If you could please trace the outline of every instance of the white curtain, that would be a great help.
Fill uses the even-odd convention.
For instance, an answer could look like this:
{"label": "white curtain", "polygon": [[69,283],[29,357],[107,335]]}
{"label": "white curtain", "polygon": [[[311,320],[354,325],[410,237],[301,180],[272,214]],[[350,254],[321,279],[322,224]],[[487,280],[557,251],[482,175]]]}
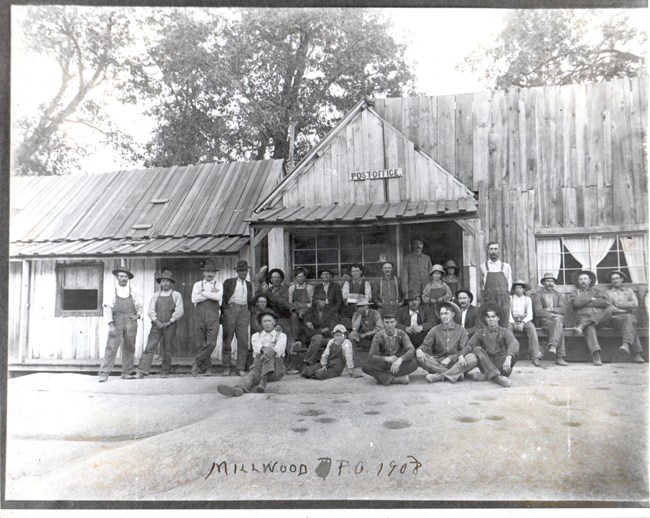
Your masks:
{"label": "white curtain", "polygon": [[568,250],[582,266],[582,268],[589,269],[589,237],[577,237],[575,238],[564,238],[563,240],[564,244]]}
{"label": "white curtain", "polygon": [[596,272],[596,267],[605,257],[612,247],[615,241],[615,237],[591,237],[591,261],[589,269],[594,272]]}
{"label": "white curtain", "polygon": [[646,264],[646,236],[623,236],[619,238],[624,252],[630,275],[630,281],[634,283],[647,283]]}
{"label": "white curtain", "polygon": [[614,237],[594,237],[590,239],[589,237],[578,237],[574,238],[563,238],[564,244],[569,251],[582,266],[585,269],[595,272],[597,266],[603,259],[611,249],[615,239]]}
{"label": "white curtain", "polygon": [[556,238],[551,239],[538,239],[537,242],[538,269],[539,277],[548,272],[552,273],[557,279],[561,264],[561,248],[560,239]]}

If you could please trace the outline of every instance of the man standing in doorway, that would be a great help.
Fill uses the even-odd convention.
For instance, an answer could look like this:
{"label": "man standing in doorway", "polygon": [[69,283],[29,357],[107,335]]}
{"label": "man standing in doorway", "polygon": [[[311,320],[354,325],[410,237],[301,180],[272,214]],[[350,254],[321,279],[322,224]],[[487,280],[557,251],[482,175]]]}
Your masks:
{"label": "man standing in doorway", "polygon": [[134,363],[135,343],[137,332],[137,321],[142,318],[143,308],[142,301],[132,292],[129,282],[135,276],[127,268],[118,268],[112,271],[117,281],[117,285],[114,290],[104,302],[104,316],[108,321],[109,330],[106,348],[103,361],[99,371],[99,382],[106,382],[114,365],[118,349],[122,345],[122,379],[129,379]]}
{"label": "man standing in doorway", "polygon": [[405,256],[401,273],[401,283],[402,295],[406,296],[410,293],[415,293],[422,295],[425,286],[429,281],[429,273],[432,267],[431,257],[423,253],[424,243],[422,239],[417,238],[412,240],[411,253]]}
{"label": "man standing in doorway", "polygon": [[194,319],[195,317],[196,336],[199,347],[192,366],[192,375],[197,377],[200,372],[205,372],[205,376],[212,376],[211,355],[216,347],[219,328],[220,308],[222,293],[222,284],[215,280],[215,276],[218,270],[216,260],[208,257],[202,269],[203,280],[194,284],[191,297],[196,309]]}
{"label": "man standing in doorway", "polygon": [[510,312],[510,290],[512,283],[512,277],[511,268],[509,264],[500,260],[500,248],[498,242],[492,241],[487,245],[488,259],[485,263],[480,263],[482,293],[481,304],[494,303],[501,307],[507,316]]}
{"label": "man standing in doorway", "polygon": [[167,377],[171,369],[172,355],[176,332],[176,323],[184,314],[183,302],[181,293],[171,288],[175,281],[171,272],[166,269],[156,280],[160,285],[161,289],[154,294],[150,302],[148,314],[152,322],[150,333],[138,367],[137,379],[141,379],[149,374],[154,355],[159,346],[162,359],[161,377]]}
{"label": "man standing in doorway", "polygon": [[248,330],[250,319],[250,309],[252,304],[253,294],[252,284],[247,279],[250,268],[246,260],[238,260],[235,268],[237,277],[226,279],[223,284],[222,320],[223,330],[222,363],[224,368],[223,376],[229,376],[231,372],[231,346],[234,336],[237,340],[237,357],[236,364],[237,374],[242,377],[245,373],[246,362],[249,345]]}

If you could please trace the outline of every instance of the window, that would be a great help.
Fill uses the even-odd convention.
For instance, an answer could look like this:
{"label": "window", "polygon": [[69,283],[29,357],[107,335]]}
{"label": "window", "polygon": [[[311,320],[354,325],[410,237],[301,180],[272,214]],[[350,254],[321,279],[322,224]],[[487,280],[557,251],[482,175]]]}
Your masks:
{"label": "window", "polygon": [[103,263],[86,263],[75,265],[57,265],[57,295],[55,316],[85,316],[102,315],[102,309]]}
{"label": "window", "polygon": [[364,277],[377,277],[381,275],[381,268],[380,257],[387,255],[386,233],[383,229],[371,229],[364,231],[345,229],[339,233],[325,232],[321,233],[297,234],[292,235],[293,264],[294,268],[303,267],[308,271],[307,279],[316,279],[320,270],[326,268],[331,269],[334,275],[339,277],[345,274],[349,274],[349,269],[352,264],[357,263],[364,265]]}
{"label": "window", "polygon": [[647,284],[647,234],[613,234],[608,235],[573,236],[567,237],[543,238],[537,238],[537,258],[538,278],[548,271],[557,275],[559,285],[571,285],[571,274],[583,269],[590,270],[596,273],[599,285],[609,283],[608,275],[611,271],[619,270],[626,274],[629,282]]}

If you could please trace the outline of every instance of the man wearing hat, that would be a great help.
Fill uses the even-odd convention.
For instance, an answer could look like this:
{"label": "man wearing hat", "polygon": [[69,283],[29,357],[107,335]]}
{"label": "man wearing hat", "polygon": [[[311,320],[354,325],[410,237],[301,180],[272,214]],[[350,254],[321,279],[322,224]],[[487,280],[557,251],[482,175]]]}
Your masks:
{"label": "man wearing hat", "polygon": [[285,334],[275,329],[277,322],[277,315],[271,310],[266,310],[259,313],[259,321],[263,330],[252,335],[251,340],[254,358],[253,365],[248,373],[244,373],[235,386],[220,384],[217,388],[218,392],[226,396],[239,396],[252,391],[264,394],[268,382],[278,381],[284,376],[285,368],[283,359],[286,350],[287,338]]}
{"label": "man wearing hat", "polygon": [[510,330],[514,332],[522,332],[526,334],[528,338],[528,355],[534,366],[541,367],[541,355],[538,338],[535,325],[533,321],[533,306],[531,298],[525,295],[526,291],[530,290],[530,286],[524,280],[518,279],[513,284],[511,290],[510,312],[509,316]]}
{"label": "man wearing hat", "polygon": [[459,271],[459,268],[451,258],[450,260],[446,261],[444,265],[444,270],[446,274],[443,279],[444,281],[450,289],[451,293],[455,293],[459,289],[459,285],[460,281],[457,275]]}
{"label": "man wearing hat", "polygon": [[602,360],[600,354],[601,349],[597,338],[596,327],[609,321],[612,315],[611,306],[605,294],[595,288],[596,276],[592,271],[581,270],[576,272],[572,275],[572,281],[578,290],[570,295],[570,300],[577,323],[574,330],[577,335],[583,336],[591,354],[594,366],[602,366]]}
{"label": "man wearing hat", "polygon": [[196,340],[199,346],[199,350],[195,356],[191,371],[193,376],[197,376],[201,372],[205,372],[206,377],[212,375],[211,355],[216,347],[219,328],[220,309],[223,287],[215,278],[218,268],[214,258],[208,258],[201,269],[203,279],[194,284],[191,296],[191,300],[196,309],[194,315],[196,334]]}
{"label": "man wearing hat", "polygon": [[519,344],[511,331],[498,324],[506,319],[506,314],[499,305],[492,303],[486,303],[479,308],[479,316],[484,327],[478,330],[468,341],[468,345],[477,360],[481,372],[477,374],[469,373],[468,377],[478,381],[490,380],[506,388],[511,386],[511,382],[508,378],[517,360],[519,348]]}
{"label": "man wearing hat", "polygon": [[326,306],[325,292],[316,292],[314,295],[314,306],[309,309],[303,316],[305,341],[309,344],[307,352],[304,358],[305,365],[317,364],[328,340],[332,337],[332,331],[339,323],[339,318],[338,314]]}
{"label": "man wearing hat", "polygon": [[183,302],[181,293],[171,288],[176,283],[170,270],[165,270],[156,280],[160,285],[160,290],[155,293],[150,301],[148,314],[152,324],[146,345],[141,357],[138,367],[137,378],[141,379],[149,374],[154,355],[159,346],[162,359],[161,372],[161,377],[167,377],[171,369],[172,355],[176,332],[176,323],[184,314]]}
{"label": "man wearing hat", "polygon": [[322,282],[315,286],[313,297],[324,295],[326,307],[338,314],[343,307],[343,297],[341,288],[338,283],[332,280],[332,271],[329,269],[322,269],[320,272],[320,277]]}
{"label": "man wearing hat", "polygon": [[112,293],[108,290],[103,305],[104,318],[108,321],[109,332],[103,361],[99,370],[99,382],[106,382],[114,365],[118,349],[122,344],[122,379],[130,378],[134,363],[135,343],[137,332],[137,321],[142,318],[143,310],[142,301],[132,292],[129,282],[135,276],[127,268],[118,268],[112,271],[117,283]]}
{"label": "man wearing hat", "polygon": [[637,332],[637,321],[636,312],[638,309],[638,300],[632,289],[623,286],[623,283],[627,280],[627,276],[621,271],[614,271],[609,273],[610,289],[606,290],[605,295],[611,306],[612,316],[609,323],[622,332],[622,343],[619,349],[623,352],[627,354],[633,353],[635,363],[645,363],[642,354],[643,350]]}
{"label": "man wearing hat", "polygon": [[538,326],[546,330],[549,336],[548,343],[548,353],[556,357],[556,364],[562,366],[569,366],[565,360],[566,353],[563,329],[564,323],[564,317],[566,310],[565,299],[564,295],[556,290],[555,285],[557,280],[553,274],[549,272],[544,274],[540,281],[543,287],[539,290],[531,295],[531,299],[533,303],[533,313]]}
{"label": "man wearing hat", "polygon": [[428,306],[420,303],[420,295],[411,292],[406,298],[407,306],[402,306],[395,312],[397,323],[397,328],[405,331],[408,335],[414,347],[419,347],[422,343],[427,334],[438,322],[436,315]]}
{"label": "man wearing hat", "polygon": [[461,289],[455,292],[455,298],[460,309],[460,315],[456,315],[454,318],[455,322],[464,327],[470,337],[479,329],[480,325],[477,308],[471,304],[474,298],[473,294],[468,289]]}
{"label": "man wearing hat", "polygon": [[480,301],[484,304],[490,302],[494,303],[500,306],[504,309],[506,316],[510,311],[510,290],[512,283],[512,275],[510,265],[500,259],[500,246],[496,241],[490,241],[487,246],[488,259],[479,265],[481,273],[481,285],[482,291]]}
{"label": "man wearing hat", "polygon": [[382,276],[373,284],[371,284],[371,289],[374,299],[375,304],[381,314],[386,310],[396,312],[401,305],[402,301],[399,278],[394,274],[395,268],[394,263],[387,261],[382,264]]}
{"label": "man wearing hat", "polygon": [[430,273],[430,281],[424,288],[422,294],[422,301],[426,304],[433,306],[440,302],[447,301],[451,301],[453,297],[449,287],[443,282],[443,277],[445,273],[443,267],[438,264],[432,266]]}
{"label": "man wearing hat", "polygon": [[350,377],[361,377],[359,369],[355,367],[353,349],[351,342],[345,338],[346,329],[343,325],[339,324],[332,329],[332,339],[329,340],[320,359],[320,363],[316,363],[305,368],[302,373],[303,377],[321,380],[329,379],[341,376],[346,368]]}
{"label": "man wearing hat", "polygon": [[370,349],[367,362],[362,367],[363,372],[373,377],[382,385],[397,384],[409,384],[409,375],[417,369],[418,364],[415,358],[415,350],[406,332],[396,328],[397,321],[393,313],[385,312],[383,319],[383,328],[374,335]]}
{"label": "man wearing hat", "polygon": [[452,302],[447,301],[436,304],[436,309],[441,323],[429,331],[422,344],[416,351],[416,358],[419,366],[428,372],[426,380],[431,383],[448,379],[453,382],[463,378],[465,372],[474,368],[478,365],[477,360],[468,346],[468,336],[465,329],[454,321],[454,317],[460,313],[460,308]]}
{"label": "man wearing hat", "polygon": [[422,294],[425,286],[429,279],[429,273],[432,267],[431,257],[423,253],[424,241],[418,237],[412,240],[410,253],[404,257],[401,273],[401,289],[404,296],[411,292]]}
{"label": "man wearing hat", "polygon": [[357,300],[356,304],[357,308],[352,318],[352,330],[349,337],[358,350],[359,348],[366,350],[370,348],[374,335],[383,329],[383,321],[381,316],[378,311],[370,308],[371,302],[364,296],[360,296]]}
{"label": "man wearing hat", "polygon": [[342,312],[342,316],[346,318],[351,318],[356,310],[356,302],[359,297],[364,296],[370,301],[372,301],[372,289],[371,285],[363,276],[363,266],[360,264],[352,264],[350,268],[351,279],[345,281],[342,286],[342,294],[345,305]]}
{"label": "man wearing hat", "polygon": [[226,279],[223,284],[222,319],[223,332],[222,363],[224,368],[223,375],[228,377],[231,373],[232,362],[231,357],[231,345],[234,336],[237,340],[237,354],[236,367],[238,375],[243,376],[245,372],[247,353],[249,346],[248,331],[252,301],[254,295],[252,285],[247,279],[250,268],[246,260],[242,259],[237,261],[235,269],[237,273],[236,277]]}

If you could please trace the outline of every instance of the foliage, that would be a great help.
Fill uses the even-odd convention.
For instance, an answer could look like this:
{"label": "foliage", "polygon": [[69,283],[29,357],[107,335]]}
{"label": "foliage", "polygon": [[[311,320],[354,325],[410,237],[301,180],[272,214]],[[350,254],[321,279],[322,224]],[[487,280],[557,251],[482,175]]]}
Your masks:
{"label": "foliage", "polygon": [[466,67],[484,76],[490,88],[504,89],[512,86],[525,87],[602,81],[615,78],[636,76],[645,72],[645,52],[646,34],[632,25],[627,17],[619,11],[610,12],[569,10],[542,10],[516,10],[507,16],[505,26],[492,45],[480,47],[464,61]]}

